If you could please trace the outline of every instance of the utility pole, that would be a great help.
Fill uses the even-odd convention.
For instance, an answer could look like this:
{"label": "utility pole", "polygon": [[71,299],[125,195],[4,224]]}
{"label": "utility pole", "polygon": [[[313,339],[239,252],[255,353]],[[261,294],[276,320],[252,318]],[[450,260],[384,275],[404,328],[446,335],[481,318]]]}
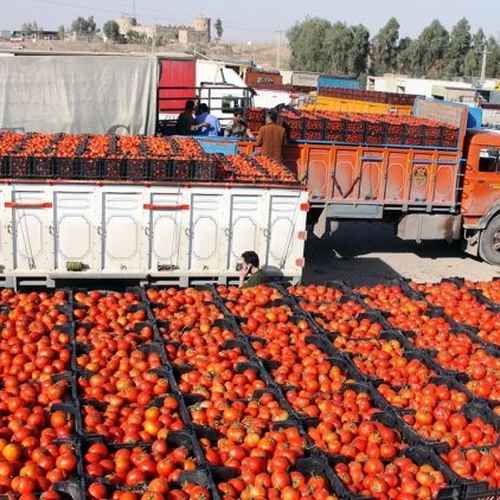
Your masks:
{"label": "utility pole", "polygon": [[481,72],[481,81],[483,84],[486,79],[487,59],[488,54],[487,43],[485,43],[483,53],[482,63]]}
{"label": "utility pole", "polygon": [[277,58],[276,63],[278,72],[280,70],[281,64],[281,42],[282,42],[281,38],[283,31],[281,30],[277,30],[278,36]]}

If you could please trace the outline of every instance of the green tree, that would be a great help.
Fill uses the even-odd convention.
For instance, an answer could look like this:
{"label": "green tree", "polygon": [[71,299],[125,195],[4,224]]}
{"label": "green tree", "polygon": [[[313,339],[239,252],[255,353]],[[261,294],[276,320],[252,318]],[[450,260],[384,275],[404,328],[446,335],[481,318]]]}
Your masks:
{"label": "green tree", "polygon": [[133,30],[131,30],[127,32],[126,36],[128,43],[133,44],[146,44],[148,41],[147,36],[143,33],[139,33]]}
{"label": "green tree", "polygon": [[351,54],[353,39],[353,34],[351,29],[345,24],[341,22],[336,22],[327,33],[325,43],[329,58],[328,71],[334,73],[346,74],[350,73],[351,67]]}
{"label": "green tree", "polygon": [[397,66],[397,58],[399,46],[399,33],[400,25],[396,18],[392,17],[373,39],[371,57],[372,72],[375,74],[381,75],[387,72],[392,72],[396,70]]}
{"label": "green tree", "polygon": [[414,63],[418,68],[418,72],[417,76],[421,76],[429,78],[438,78],[442,76],[445,70],[449,41],[449,36],[448,32],[438,20],[434,20],[429,26],[424,29],[418,38]]}
{"label": "green tree", "polygon": [[352,46],[350,54],[350,69],[349,73],[359,76],[367,73],[369,49],[370,45],[369,42],[370,36],[369,32],[365,26],[360,24],[356,26],[351,26],[352,36]]}
{"label": "green tree", "polygon": [[40,30],[40,28],[37,23],[38,22],[35,21],[31,22],[23,23],[20,30],[29,35],[36,33]]}
{"label": "green tree", "polygon": [[120,30],[119,26],[117,22],[113,20],[110,20],[103,25],[103,31],[106,38],[114,42],[115,42],[119,41],[120,37]]}
{"label": "green tree", "polygon": [[448,62],[447,69],[447,74],[452,77],[463,76],[465,68],[465,58],[471,48],[472,37],[470,30],[470,25],[466,18],[462,18],[453,28],[450,35],[447,57]]}
{"label": "green tree", "polygon": [[217,38],[220,39],[222,38],[224,30],[223,27],[222,21],[219,17],[216,21],[214,26],[216,31]]}
{"label": "green tree", "polygon": [[72,31],[77,33],[78,35],[85,36],[93,36],[96,32],[96,23],[93,16],[91,16],[86,19],[80,16],[73,21],[71,27]]}
{"label": "green tree", "polygon": [[488,54],[487,58],[486,73],[487,78],[495,78],[500,77],[500,47],[498,43],[494,37],[490,36],[487,43],[487,48]]}
{"label": "green tree", "polygon": [[409,38],[405,38],[400,41],[398,49],[397,66],[398,73],[399,72],[413,76],[419,76],[421,72],[420,59],[419,44],[417,40],[413,40]]}
{"label": "green tree", "polygon": [[479,29],[474,35],[472,39],[472,47],[468,52],[465,58],[464,63],[464,76],[472,77],[476,77],[480,76],[483,54],[486,43],[486,38],[484,33],[482,29]]}
{"label": "green tree", "polygon": [[65,29],[64,25],[60,25],[58,28],[58,35],[60,40],[64,40],[65,36]]}
{"label": "green tree", "polygon": [[325,19],[317,18],[307,18],[303,21],[297,23],[288,31],[287,36],[291,52],[290,67],[293,70],[299,70],[323,72],[329,67],[330,59],[326,41],[327,35],[332,27],[331,23]]}

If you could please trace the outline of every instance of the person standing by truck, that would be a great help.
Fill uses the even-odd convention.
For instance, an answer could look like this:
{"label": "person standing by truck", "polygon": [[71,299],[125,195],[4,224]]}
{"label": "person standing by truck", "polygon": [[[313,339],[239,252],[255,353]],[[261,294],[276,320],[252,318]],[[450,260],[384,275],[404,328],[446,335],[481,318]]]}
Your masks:
{"label": "person standing by truck", "polygon": [[285,128],[277,123],[277,113],[274,111],[269,111],[266,115],[266,125],[262,126],[258,134],[256,145],[258,147],[262,147],[262,154],[279,162],[282,162],[283,154],[283,147],[286,141],[286,133]]}

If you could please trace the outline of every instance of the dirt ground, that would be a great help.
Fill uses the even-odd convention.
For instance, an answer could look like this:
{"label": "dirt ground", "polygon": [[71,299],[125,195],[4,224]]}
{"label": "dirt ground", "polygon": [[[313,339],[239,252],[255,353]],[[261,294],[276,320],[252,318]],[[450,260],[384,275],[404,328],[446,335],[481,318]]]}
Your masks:
{"label": "dirt ground", "polygon": [[344,281],[354,286],[365,284],[374,284],[401,276],[421,282],[434,282],[451,277],[462,277],[472,280],[489,280],[500,276],[500,267],[491,266],[461,252],[458,245],[449,245],[445,242],[425,242],[420,245],[399,240],[394,234],[393,225],[379,223],[356,222],[352,223],[341,223],[339,228],[331,237],[320,240],[313,237],[306,244],[306,265],[304,273],[304,281],[317,283],[335,279]]}

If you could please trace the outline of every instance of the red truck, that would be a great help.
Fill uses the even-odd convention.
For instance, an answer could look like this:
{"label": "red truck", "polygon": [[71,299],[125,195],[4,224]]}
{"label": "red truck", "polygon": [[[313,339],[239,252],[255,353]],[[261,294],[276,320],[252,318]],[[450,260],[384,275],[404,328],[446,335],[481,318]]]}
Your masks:
{"label": "red truck", "polygon": [[[468,108],[464,106],[417,99],[413,116],[438,120],[456,126],[459,130],[459,139],[456,148],[448,148],[315,142],[296,141],[287,145],[284,153],[285,163],[297,172],[308,186],[310,205],[309,224],[316,224],[316,230],[327,227],[327,222],[337,220],[375,220],[394,223],[399,239],[419,241],[444,239],[449,241],[462,240],[466,252],[479,256],[490,264],[500,265],[500,132],[484,130],[466,130]],[[253,152],[254,143],[242,143],[239,147],[245,152]]]}

